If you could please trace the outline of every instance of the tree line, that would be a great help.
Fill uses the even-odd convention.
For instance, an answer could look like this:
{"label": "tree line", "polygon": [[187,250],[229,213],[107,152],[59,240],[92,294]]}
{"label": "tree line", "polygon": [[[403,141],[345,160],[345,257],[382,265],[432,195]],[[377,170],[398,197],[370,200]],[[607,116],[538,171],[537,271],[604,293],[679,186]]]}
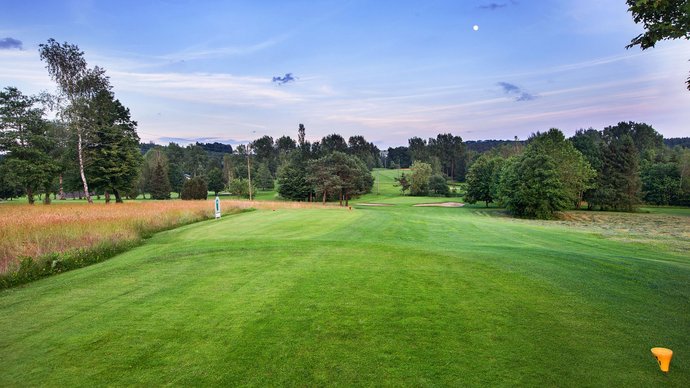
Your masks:
{"label": "tree line", "polygon": [[[346,202],[353,196],[368,192],[373,184],[370,170],[382,165],[379,149],[361,136],[352,136],[346,141],[341,135],[332,134],[312,143],[305,140],[305,126],[300,124],[298,130],[298,141],[285,135],[275,140],[267,135],[246,144],[241,144],[233,148],[226,144],[219,153],[220,146],[200,143],[191,144],[185,147],[172,142],[166,146],[144,145],[141,150],[146,150],[141,176],[138,182],[138,192],[156,199],[170,199],[170,192],[178,192],[185,199],[185,185],[203,187],[217,194],[222,191],[242,197],[250,197],[259,190],[274,190],[277,180],[279,194],[286,199],[302,201],[315,201],[318,194],[321,200],[339,199]],[[204,189],[198,189],[199,197],[204,196]]]}
{"label": "tree line", "polygon": [[[73,192],[91,202],[93,195],[103,195],[108,203],[112,194],[117,202],[142,195],[157,199],[167,199],[175,191],[183,199],[206,199],[208,190],[216,192],[226,190],[236,195],[252,197],[257,189],[274,189],[276,177],[281,183],[280,193],[286,198],[300,200],[313,200],[318,194],[323,201],[338,198],[345,203],[354,196],[370,191],[373,181],[369,170],[382,165],[379,149],[361,136],[351,136],[347,141],[339,134],[332,134],[312,143],[305,141],[304,126],[300,125],[298,142],[285,135],[275,140],[268,135],[236,148],[220,143],[202,144],[198,143],[183,147],[176,143],[160,146],[149,144],[141,145],[136,131],[137,123],[131,117],[129,110],[116,99],[106,71],[98,66],[90,67],[78,46],[49,39],[47,43],[39,45],[40,56],[57,88],[55,95],[26,96],[15,87],[6,87],[0,91],[0,199],[6,199],[26,195],[32,205],[37,195],[50,204],[51,196],[65,199]],[[54,119],[46,118],[51,111],[57,113]],[[298,165],[299,174],[291,173]]]}
{"label": "tree line", "polygon": [[584,203],[588,209],[634,211],[641,204],[690,206],[690,150],[679,146],[672,148],[664,145],[663,137],[652,127],[644,123],[622,122],[600,130],[591,129],[577,131],[573,137],[567,139],[559,129],[552,129],[545,133],[536,133],[528,139],[524,147],[501,146],[479,155],[471,164],[467,176],[467,193],[465,199],[468,203],[484,202],[487,206],[494,202],[506,207],[511,213],[518,216],[540,218],[552,218],[556,212],[581,207]]}
{"label": "tree line", "polygon": [[[557,129],[535,134],[525,141],[494,140],[466,142],[459,136],[447,132],[427,139],[411,137],[407,146],[393,147],[384,152],[361,136],[344,137],[334,133],[313,142],[307,141],[304,124],[298,127],[297,138],[264,136],[236,147],[219,143],[197,143],[184,146],[172,142],[167,145],[141,144],[128,108],[116,99],[105,70],[97,66],[89,67],[77,46],[52,40],[39,46],[40,56],[57,87],[56,95],[27,96],[13,86],[0,90],[0,199],[26,195],[31,204],[37,195],[47,203],[54,197],[66,198],[71,191],[91,202],[91,195],[114,196],[116,202],[141,195],[155,199],[169,199],[172,191],[183,199],[206,198],[208,190],[217,194],[221,191],[250,198],[260,189],[277,191],[283,198],[301,201],[336,200],[347,205],[350,198],[369,192],[373,184],[370,170],[377,167],[410,168],[412,172],[398,176],[397,183],[403,193],[414,195],[449,195],[447,180],[467,182],[466,202],[500,203],[517,216],[549,218],[556,212],[585,205],[591,209],[632,211],[642,203],[662,205],[690,205],[690,151],[686,148],[687,138],[665,140],[653,127],[642,123],[624,122],[599,130],[581,130],[568,139]],[[54,119],[46,119],[49,111],[57,113]]]}

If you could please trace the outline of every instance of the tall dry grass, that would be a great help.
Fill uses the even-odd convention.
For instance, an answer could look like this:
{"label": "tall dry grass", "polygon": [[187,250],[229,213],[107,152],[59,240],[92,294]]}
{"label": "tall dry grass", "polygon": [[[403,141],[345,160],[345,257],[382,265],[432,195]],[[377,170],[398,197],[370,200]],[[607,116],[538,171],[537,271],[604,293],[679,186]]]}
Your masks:
{"label": "tall dry grass", "polygon": [[88,204],[22,205],[0,206],[0,274],[14,269],[20,257],[38,258],[49,253],[60,253],[76,249],[87,249],[106,242],[117,243],[136,240],[147,234],[211,217],[214,208],[210,202],[182,201],[152,201],[150,202],[132,202],[121,204]]}
{"label": "tall dry grass", "polygon": [[[214,217],[214,201],[207,201],[147,201],[116,204],[55,203],[51,205],[0,205],[0,274],[16,269],[21,257],[39,258],[47,254],[68,252],[77,249],[89,249],[104,243],[116,244],[135,241],[155,232]],[[222,213],[230,213],[249,208],[262,209],[291,209],[322,207],[321,204],[271,201],[222,200],[221,205]]]}

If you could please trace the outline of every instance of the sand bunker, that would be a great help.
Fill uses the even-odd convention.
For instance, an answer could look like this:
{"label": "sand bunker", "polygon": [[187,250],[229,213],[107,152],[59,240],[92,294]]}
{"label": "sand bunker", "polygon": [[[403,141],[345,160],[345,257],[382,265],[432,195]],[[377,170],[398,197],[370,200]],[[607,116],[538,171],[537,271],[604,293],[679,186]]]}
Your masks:
{"label": "sand bunker", "polygon": [[392,204],[374,203],[360,203],[356,205],[359,206],[395,206]]}
{"label": "sand bunker", "polygon": [[436,203],[416,204],[412,206],[419,207],[460,207],[464,206],[464,203],[452,202],[445,202],[441,203]]}

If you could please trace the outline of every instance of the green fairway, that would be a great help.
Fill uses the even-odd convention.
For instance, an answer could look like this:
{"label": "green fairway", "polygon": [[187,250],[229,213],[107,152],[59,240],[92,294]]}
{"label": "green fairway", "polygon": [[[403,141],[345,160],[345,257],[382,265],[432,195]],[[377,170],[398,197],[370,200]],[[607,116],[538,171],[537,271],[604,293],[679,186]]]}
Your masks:
{"label": "green fairway", "polygon": [[[690,386],[690,260],[687,241],[676,241],[682,249],[643,244],[560,224],[511,219],[480,208],[417,208],[391,194],[387,200],[396,206],[257,211],[200,223],[158,234],[140,247],[102,263],[0,293],[0,386],[191,385],[314,385],[591,386]],[[660,373],[649,349],[656,346],[669,347],[675,351],[669,375]]]}

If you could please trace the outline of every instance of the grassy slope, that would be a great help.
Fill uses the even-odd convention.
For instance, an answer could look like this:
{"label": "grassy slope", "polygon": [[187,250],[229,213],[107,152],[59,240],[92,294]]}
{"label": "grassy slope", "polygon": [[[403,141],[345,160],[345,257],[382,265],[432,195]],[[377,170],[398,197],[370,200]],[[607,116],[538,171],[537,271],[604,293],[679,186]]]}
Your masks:
{"label": "grassy slope", "polygon": [[[159,234],[143,246],[106,262],[0,293],[0,385],[147,385],[286,384],[461,385],[581,385],[649,386],[667,382],[679,386],[690,386],[690,337],[690,260],[685,252],[665,252],[642,245],[612,241],[586,232],[499,217],[478,209],[414,208],[401,204],[386,208],[259,211],[202,223]],[[669,377],[661,375],[649,353],[649,347],[662,345],[676,350]]]}

